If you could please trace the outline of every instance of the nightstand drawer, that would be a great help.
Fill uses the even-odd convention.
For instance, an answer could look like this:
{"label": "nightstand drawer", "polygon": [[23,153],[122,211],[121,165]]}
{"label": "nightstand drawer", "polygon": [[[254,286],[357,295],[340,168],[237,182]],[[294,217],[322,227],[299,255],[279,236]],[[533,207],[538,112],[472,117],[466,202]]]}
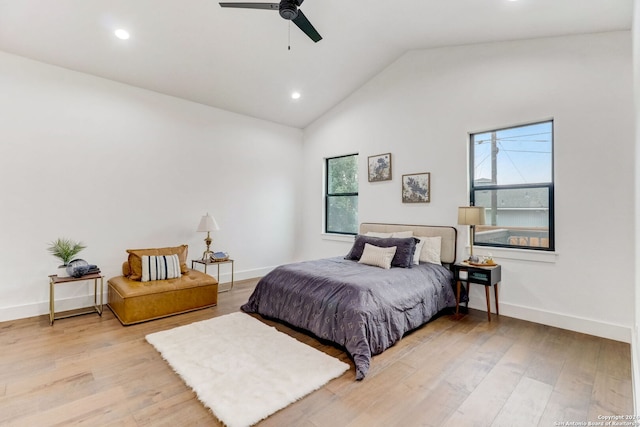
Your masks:
{"label": "nightstand drawer", "polygon": [[469,267],[467,271],[468,271],[468,280],[478,284],[482,284],[490,286],[501,281],[501,268],[486,269],[484,268],[482,269]]}
{"label": "nightstand drawer", "polygon": [[477,283],[485,283],[489,284],[490,282],[490,278],[491,274],[487,272],[483,271],[472,270],[474,271],[468,271],[468,279],[473,281]]}

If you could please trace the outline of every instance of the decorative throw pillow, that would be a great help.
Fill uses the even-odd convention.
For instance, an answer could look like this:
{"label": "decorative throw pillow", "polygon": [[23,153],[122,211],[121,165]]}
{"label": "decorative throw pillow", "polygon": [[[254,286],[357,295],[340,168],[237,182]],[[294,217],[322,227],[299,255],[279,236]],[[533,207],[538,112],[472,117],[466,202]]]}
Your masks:
{"label": "decorative throw pillow", "polygon": [[174,254],[175,255],[166,255],[152,256],[143,255],[141,258],[142,266],[142,274],[141,281],[144,282],[157,280],[161,280],[177,278],[181,275],[180,263],[178,255]]}
{"label": "decorative throw pillow", "polygon": [[379,247],[366,243],[364,247],[363,254],[358,262],[364,264],[379,267],[386,269],[390,269],[392,260],[396,252],[397,247]]}
{"label": "decorative throw pillow", "polygon": [[436,237],[418,237],[423,243],[422,249],[421,249],[419,257],[419,261],[423,262],[427,262],[436,264],[441,265],[441,235]]}
{"label": "decorative throw pillow", "polygon": [[175,247],[141,249],[131,249],[127,250],[130,273],[128,277],[132,280],[141,280],[142,274],[142,261],[141,257],[145,255],[149,256],[170,255],[177,254],[180,261],[181,273],[186,273],[188,269],[187,264],[188,244]]}
{"label": "decorative throw pillow", "polygon": [[397,247],[395,255],[392,261],[392,266],[407,268],[411,268],[413,261],[413,257],[415,250],[417,239],[412,237],[408,238],[379,238],[362,235],[358,235],[355,239],[354,243],[350,251],[345,258],[346,259],[358,261],[361,257],[366,243],[380,247],[390,247],[395,246]]}

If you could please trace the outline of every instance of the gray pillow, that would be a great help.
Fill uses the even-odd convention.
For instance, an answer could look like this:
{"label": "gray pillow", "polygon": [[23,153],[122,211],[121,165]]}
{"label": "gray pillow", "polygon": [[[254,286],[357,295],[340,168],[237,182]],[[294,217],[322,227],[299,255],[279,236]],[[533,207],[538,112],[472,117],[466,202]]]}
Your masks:
{"label": "gray pillow", "polygon": [[396,246],[397,249],[393,259],[391,265],[395,267],[411,268],[413,263],[413,257],[416,247],[417,239],[412,237],[406,238],[380,238],[362,235],[357,235],[350,251],[344,258],[348,260],[360,260],[366,243],[379,247],[389,247]]}

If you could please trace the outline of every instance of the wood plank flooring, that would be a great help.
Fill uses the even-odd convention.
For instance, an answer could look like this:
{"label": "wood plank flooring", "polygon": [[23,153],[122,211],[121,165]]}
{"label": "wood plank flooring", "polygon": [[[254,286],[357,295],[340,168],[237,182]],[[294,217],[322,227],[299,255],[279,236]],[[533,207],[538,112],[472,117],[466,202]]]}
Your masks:
{"label": "wood plank flooring", "polygon": [[[277,323],[266,322],[310,345],[351,364],[351,370],[318,390],[260,423],[261,427],[302,426],[314,427],[409,426],[553,426],[563,422],[598,421],[598,415],[633,414],[630,351],[628,344],[494,315],[488,324],[485,312],[472,311],[459,322],[445,316],[408,335],[395,346],[374,358],[368,376],[362,382],[356,382],[352,363],[344,352]],[[238,282],[232,291],[220,294],[217,307],[123,328],[108,308],[101,317],[95,314],[59,320],[52,327],[45,316],[0,323],[0,425],[25,426],[111,425],[118,426],[221,426],[144,338],[146,334],[237,311],[253,290],[256,281]]]}

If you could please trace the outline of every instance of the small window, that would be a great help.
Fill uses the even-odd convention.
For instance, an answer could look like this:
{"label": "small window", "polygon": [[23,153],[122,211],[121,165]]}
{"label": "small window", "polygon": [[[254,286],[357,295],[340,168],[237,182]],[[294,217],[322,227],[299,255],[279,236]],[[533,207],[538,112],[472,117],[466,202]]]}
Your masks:
{"label": "small window", "polygon": [[338,157],[326,158],[325,209],[325,231],[328,233],[347,234],[357,234],[358,228],[358,168],[357,164],[358,154],[354,154]]}
{"label": "small window", "polygon": [[493,246],[554,251],[554,190],[553,167],[553,121],[538,123],[471,134],[470,143],[470,200],[472,205],[485,207],[485,225],[475,226],[474,243],[479,246]]}

